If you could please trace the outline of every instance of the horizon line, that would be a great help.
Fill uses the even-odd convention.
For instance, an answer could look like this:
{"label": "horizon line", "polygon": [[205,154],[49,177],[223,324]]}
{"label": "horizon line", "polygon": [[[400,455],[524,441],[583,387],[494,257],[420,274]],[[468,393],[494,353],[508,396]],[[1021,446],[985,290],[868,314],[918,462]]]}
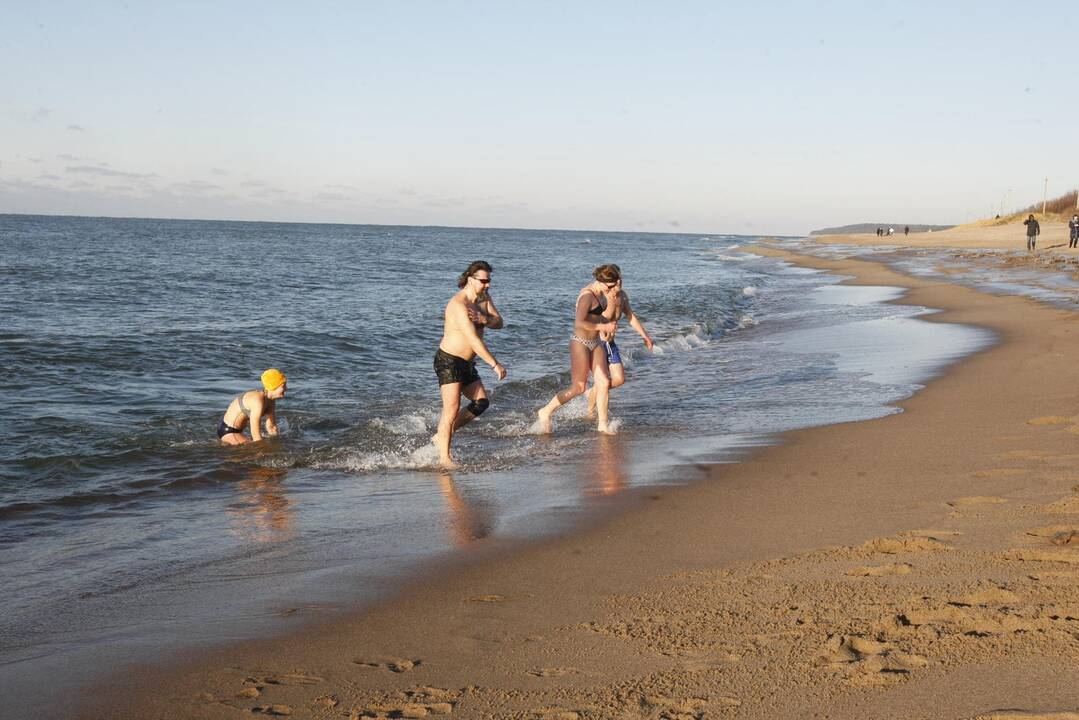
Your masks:
{"label": "horizon line", "polygon": [[645,230],[607,230],[556,228],[546,228],[421,224],[358,223],[322,221],[294,221],[193,218],[181,218],[146,216],[78,215],[80,214],[0,212],[0,217],[35,217],[124,220],[152,220],[176,222],[211,222],[234,223],[311,225],[335,225],[365,227],[393,227],[486,230],[520,230],[544,232],[603,233],[623,233],[673,235],[718,235],[744,237],[808,237],[810,233],[787,235],[772,233],[748,234],[723,232],[673,231]]}

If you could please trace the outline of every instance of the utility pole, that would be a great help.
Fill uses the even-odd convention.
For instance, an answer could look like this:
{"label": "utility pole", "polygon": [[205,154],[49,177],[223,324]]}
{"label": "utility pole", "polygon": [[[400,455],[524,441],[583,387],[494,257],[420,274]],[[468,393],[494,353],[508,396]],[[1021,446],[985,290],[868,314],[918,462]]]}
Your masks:
{"label": "utility pole", "polygon": [[1048,179],[1046,176],[1043,192],[1043,200],[1042,215],[1045,215],[1046,210],[1047,198],[1047,193]]}
{"label": "utility pole", "polygon": [[1079,188],[1077,188],[1076,193],[1076,209],[1079,210]]}
{"label": "utility pole", "polygon": [[1009,188],[1007,192],[1007,196],[1006,207],[1010,209],[1011,205],[1010,197],[1012,192],[1012,188]]}

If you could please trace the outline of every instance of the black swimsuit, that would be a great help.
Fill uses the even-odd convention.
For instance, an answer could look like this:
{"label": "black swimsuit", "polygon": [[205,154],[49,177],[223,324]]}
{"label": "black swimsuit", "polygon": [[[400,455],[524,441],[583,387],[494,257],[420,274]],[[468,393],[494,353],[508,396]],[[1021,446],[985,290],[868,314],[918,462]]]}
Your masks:
{"label": "black swimsuit", "polygon": [[464,387],[481,380],[475,365],[475,358],[469,360],[447,353],[439,348],[435,355],[433,365],[440,385],[455,383],[461,383]]}

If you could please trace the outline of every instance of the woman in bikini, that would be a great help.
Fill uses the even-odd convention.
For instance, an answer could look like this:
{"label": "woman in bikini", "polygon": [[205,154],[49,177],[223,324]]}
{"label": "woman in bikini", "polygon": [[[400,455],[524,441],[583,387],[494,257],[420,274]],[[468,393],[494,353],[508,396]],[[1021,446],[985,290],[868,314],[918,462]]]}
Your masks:
{"label": "woman in bikini", "polygon": [[[217,435],[223,444],[236,445],[254,441],[260,441],[263,437],[261,428],[264,419],[265,431],[268,436],[276,436],[278,432],[275,413],[276,401],[284,396],[287,390],[287,379],[281,371],[271,368],[262,373],[261,378],[263,388],[242,392],[233,398],[218,426]],[[243,428],[250,424],[251,436],[250,440],[244,435]]]}
{"label": "woman in bikini", "polygon": [[599,333],[614,332],[616,324],[603,316],[615,296],[620,274],[616,265],[602,265],[593,270],[595,281],[581,290],[577,298],[574,331],[569,342],[571,373],[571,385],[554,396],[537,414],[540,432],[551,432],[551,417],[556,410],[570,400],[586,391],[588,377],[591,372],[596,390],[597,428],[601,433],[609,433],[608,416],[608,394],[610,382],[606,351]]}
{"label": "woman in bikini", "polygon": [[[641,337],[647,349],[652,350],[654,343],[641,322],[631,308],[628,296],[623,289],[621,276],[617,265],[612,266],[619,271],[619,278],[613,294],[613,299],[609,301],[603,315],[617,326],[622,318],[626,318],[629,324]],[[606,353],[610,379],[610,390],[619,387],[625,383],[625,372],[619,349],[615,340],[617,329],[608,333],[603,332],[599,335]],[[597,391],[594,385],[588,392],[589,416],[593,416],[595,412]]]}

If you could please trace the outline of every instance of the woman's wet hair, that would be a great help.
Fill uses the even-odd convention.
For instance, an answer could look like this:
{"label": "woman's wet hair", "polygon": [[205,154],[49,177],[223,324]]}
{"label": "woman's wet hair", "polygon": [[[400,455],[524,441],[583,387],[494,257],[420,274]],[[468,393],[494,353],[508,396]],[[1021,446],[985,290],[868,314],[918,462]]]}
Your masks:
{"label": "woman's wet hair", "polygon": [[595,279],[603,283],[614,283],[620,280],[621,274],[619,266],[615,264],[607,264],[596,267],[592,273]]}
{"label": "woman's wet hair", "polygon": [[477,260],[472,262],[464,272],[458,277],[458,287],[463,288],[466,284],[468,279],[478,270],[485,270],[490,274],[492,271],[490,264],[482,260]]}

